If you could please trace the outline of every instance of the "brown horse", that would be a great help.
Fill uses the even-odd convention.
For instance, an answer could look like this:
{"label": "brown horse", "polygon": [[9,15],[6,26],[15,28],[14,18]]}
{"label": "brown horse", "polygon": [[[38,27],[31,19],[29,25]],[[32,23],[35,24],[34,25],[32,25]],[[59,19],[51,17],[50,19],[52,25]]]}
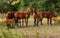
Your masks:
{"label": "brown horse", "polygon": [[[42,19],[39,20],[42,21],[43,18],[47,18],[47,24],[51,24],[52,25],[52,17],[57,17],[57,13],[54,10],[53,12],[45,12],[42,15],[40,15],[40,18],[42,18]],[[41,22],[42,23],[42,22]],[[49,23],[50,22],[50,23]]]}
{"label": "brown horse", "polygon": [[15,12],[14,11],[12,12],[8,12],[6,15],[6,19],[13,19],[14,17]]}
{"label": "brown horse", "polygon": [[38,27],[38,23],[39,15],[36,8],[33,8],[33,12],[34,20],[34,26],[36,26],[37,25]]}
{"label": "brown horse", "polygon": [[[48,26],[50,24],[52,25],[52,17],[57,17],[57,13],[54,11],[52,12],[39,12],[39,21],[41,21],[41,25],[43,25],[42,22],[43,18],[47,18],[47,22]],[[50,22],[50,23],[49,23],[49,22]]]}
{"label": "brown horse", "polygon": [[[28,7],[27,11],[21,12],[17,12],[14,14],[15,18],[15,23],[17,24],[18,23],[18,19],[25,19],[26,23],[26,28],[28,25],[28,18],[30,17],[30,13],[32,9],[31,7]],[[18,24],[17,27],[19,27]]]}
{"label": "brown horse", "polygon": [[34,20],[34,26],[38,25],[36,26],[38,26],[39,20],[41,21],[41,26],[42,24],[42,22],[43,18],[42,20],[43,15],[42,17],[43,13],[42,11],[37,11],[37,9],[35,8],[33,8],[33,12]]}
{"label": "brown horse", "polygon": [[40,12],[36,10],[38,9],[34,8],[33,9],[34,14],[33,12],[34,18],[34,25],[36,26],[37,23],[37,27],[40,20],[42,26],[44,24],[42,22],[43,18],[47,18],[47,24],[49,24],[49,20],[51,25],[52,25],[52,17],[57,17],[57,13],[55,11],[53,12],[46,12],[40,11]]}

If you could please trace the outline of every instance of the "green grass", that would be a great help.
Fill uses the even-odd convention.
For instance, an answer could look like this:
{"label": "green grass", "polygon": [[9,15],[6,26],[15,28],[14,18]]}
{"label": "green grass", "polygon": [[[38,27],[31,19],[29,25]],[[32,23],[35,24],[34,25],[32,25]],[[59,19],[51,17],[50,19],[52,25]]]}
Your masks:
{"label": "green grass", "polygon": [[56,25],[51,26],[47,26],[43,25],[44,26],[36,27],[32,27],[26,28],[22,28],[10,29],[4,28],[6,27],[0,28],[0,38],[23,38],[28,36],[26,35],[31,36],[32,34],[35,38],[36,37],[40,35],[40,37],[48,37],[52,36],[55,37],[59,37],[60,35],[60,29],[59,31],[60,27],[60,26]]}
{"label": "green grass", "polygon": [[[43,24],[45,24],[41,26],[40,24],[39,27],[34,27],[33,28],[34,22],[33,16],[30,16],[29,21],[29,25],[33,27],[19,28],[11,29],[7,29],[6,24],[4,23],[0,23],[0,38],[24,38],[28,36],[31,37],[35,36],[34,37],[34,38],[38,38],[39,35],[40,38],[44,38],[47,37],[45,38],[50,37],[55,37],[58,38],[56,37],[60,38],[60,32],[59,28],[60,30],[60,25],[56,24],[57,25],[53,25],[51,26],[46,24],[47,22],[47,21],[44,17]],[[5,18],[6,17],[2,15],[1,18]],[[53,23],[55,23],[54,20]]]}
{"label": "green grass", "polygon": [[[32,16],[30,16],[29,21],[29,25],[34,25],[34,17]],[[45,17],[42,22],[43,24],[47,24],[47,19]],[[58,21],[52,21],[53,24],[57,22]]]}
{"label": "green grass", "polygon": [[0,14],[0,18],[4,19],[6,15],[7,14]]}
{"label": "green grass", "polygon": [[[37,38],[39,37],[37,36],[41,37],[58,37],[60,36],[60,29],[59,31],[60,27],[57,23],[57,25],[54,25],[50,26],[46,24],[41,26],[40,24],[39,27],[33,27],[33,25],[33,20],[34,22],[33,17],[32,15],[30,19],[29,17],[29,25],[31,25],[32,27],[22,28],[9,29],[8,30],[5,23],[0,23],[0,34],[1,32],[0,38],[24,38],[28,36],[30,37],[32,34],[33,36],[31,37]],[[43,22],[44,24],[46,21],[46,19],[44,19]],[[59,36],[57,36],[57,35],[58,35]]]}

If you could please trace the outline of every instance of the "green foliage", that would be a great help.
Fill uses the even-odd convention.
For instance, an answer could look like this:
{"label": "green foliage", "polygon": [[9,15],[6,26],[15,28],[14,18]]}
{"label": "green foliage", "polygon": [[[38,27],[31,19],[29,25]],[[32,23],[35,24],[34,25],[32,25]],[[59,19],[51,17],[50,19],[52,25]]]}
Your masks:
{"label": "green foliage", "polygon": [[20,0],[19,8],[17,8],[21,10],[19,11],[24,11],[24,7],[25,3],[24,0]]}
{"label": "green foliage", "polygon": [[55,10],[56,11],[60,11],[60,1],[58,0],[1,0],[3,1],[0,0],[0,11],[2,12],[15,11],[25,11],[26,10],[28,6],[37,7],[37,10],[40,11],[51,11]]}

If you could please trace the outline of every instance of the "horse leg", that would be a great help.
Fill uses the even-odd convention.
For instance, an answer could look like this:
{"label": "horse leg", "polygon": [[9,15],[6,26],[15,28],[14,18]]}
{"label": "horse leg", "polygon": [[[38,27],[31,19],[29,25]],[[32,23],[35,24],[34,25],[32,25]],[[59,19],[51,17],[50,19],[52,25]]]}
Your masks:
{"label": "horse leg", "polygon": [[34,26],[36,26],[36,19],[34,17]]}
{"label": "horse leg", "polygon": [[38,27],[39,20],[38,18],[37,21],[37,25]]}
{"label": "horse leg", "polygon": [[19,21],[19,27],[21,27],[21,18]]}
{"label": "horse leg", "polygon": [[42,22],[43,18],[41,19],[41,17],[39,20],[41,23],[42,26],[43,24]]}
{"label": "horse leg", "polygon": [[41,18],[41,25],[43,25],[42,20]]}
{"label": "horse leg", "polygon": [[25,19],[26,23],[26,27],[28,27],[28,19]]}
{"label": "horse leg", "polygon": [[50,25],[52,25],[52,18],[50,18]]}
{"label": "horse leg", "polygon": [[49,18],[47,18],[47,23],[49,26]]}
{"label": "horse leg", "polygon": [[[10,27],[14,28],[14,24],[16,23],[13,22],[11,25],[13,26]],[[16,21],[14,19],[13,19],[13,21]]]}
{"label": "horse leg", "polygon": [[19,27],[18,24],[18,19],[15,19],[15,24],[18,28]]}
{"label": "horse leg", "polygon": [[22,19],[22,25],[24,28],[24,19]]}

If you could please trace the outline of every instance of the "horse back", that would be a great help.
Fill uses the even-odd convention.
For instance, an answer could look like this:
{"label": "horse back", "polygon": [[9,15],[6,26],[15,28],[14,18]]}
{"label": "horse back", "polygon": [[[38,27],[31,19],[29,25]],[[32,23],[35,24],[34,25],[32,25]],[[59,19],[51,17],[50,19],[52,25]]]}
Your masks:
{"label": "horse back", "polygon": [[52,12],[45,12],[43,15],[43,17],[48,18],[50,18],[54,16]]}
{"label": "horse back", "polygon": [[29,16],[29,14],[27,13],[21,12],[23,13],[18,12],[16,14],[15,12],[15,17],[21,19],[28,18]]}

